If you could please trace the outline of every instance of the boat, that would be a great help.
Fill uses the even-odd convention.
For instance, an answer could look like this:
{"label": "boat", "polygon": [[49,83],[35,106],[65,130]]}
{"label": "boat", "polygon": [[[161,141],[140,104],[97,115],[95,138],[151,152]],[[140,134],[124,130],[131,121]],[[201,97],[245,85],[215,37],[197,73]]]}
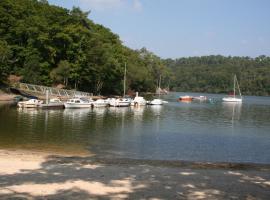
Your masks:
{"label": "boat", "polygon": [[153,99],[151,102],[150,100],[148,104],[151,105],[163,105],[163,100],[159,99]]}
{"label": "boat", "polygon": [[199,96],[197,97],[193,97],[193,100],[204,101],[208,100],[207,99],[207,97],[205,96]]}
{"label": "boat", "polygon": [[[161,99],[160,98],[160,90],[158,90],[158,98],[157,99],[153,99],[153,100],[148,102],[149,105],[163,105],[164,101]],[[160,88],[161,80],[161,75],[159,79],[159,84],[158,88]]]}
{"label": "boat", "polygon": [[110,98],[109,101],[109,105],[112,107],[127,107],[131,105],[131,99],[129,98]]}
{"label": "boat", "polygon": [[[234,75],[234,81],[233,94],[230,96],[222,98],[223,101],[226,102],[237,102],[241,103],[242,101],[242,97],[239,85],[237,79],[236,75]],[[239,93],[239,97],[236,96],[236,85]]]}
{"label": "boat", "polygon": [[195,98],[192,96],[184,95],[186,96],[180,96],[178,100],[181,101],[188,101],[188,102],[193,100]]}
{"label": "boat", "polygon": [[93,102],[93,107],[105,107],[109,105],[109,101],[106,99],[98,99]]}
{"label": "boat", "polygon": [[40,106],[43,102],[42,100],[35,99],[31,99],[26,101],[21,101],[17,103],[17,106],[20,108],[36,108]]}
{"label": "boat", "polygon": [[89,108],[93,106],[93,102],[94,102],[91,98],[90,100],[85,98],[71,98],[73,99],[69,99],[66,103],[65,101],[64,106],[66,108]]}
{"label": "boat", "polygon": [[138,97],[138,92],[136,92],[136,94],[135,98],[131,101],[131,105],[134,106],[144,106],[148,103],[147,102],[144,98],[145,97],[139,96]]}
{"label": "boat", "polygon": [[125,97],[126,85],[126,62],[125,65],[124,77],[123,90],[123,97],[119,98],[112,98],[108,99],[109,103],[110,106],[115,107],[127,107],[131,105],[131,98],[127,98]]}
{"label": "boat", "polygon": [[64,103],[58,98],[51,98],[53,99],[48,99],[50,100],[45,103],[46,104],[41,104],[40,107],[43,108],[64,108]]}

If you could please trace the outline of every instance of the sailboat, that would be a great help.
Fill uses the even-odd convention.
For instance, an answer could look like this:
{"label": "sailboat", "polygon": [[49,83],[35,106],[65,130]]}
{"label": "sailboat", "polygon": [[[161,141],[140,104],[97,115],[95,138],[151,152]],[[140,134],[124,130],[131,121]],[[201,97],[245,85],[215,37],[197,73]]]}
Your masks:
{"label": "sailboat", "polygon": [[125,65],[124,78],[123,89],[124,91],[123,98],[113,98],[109,99],[109,105],[113,107],[126,107],[130,106],[131,102],[131,99],[129,98],[125,98],[126,87],[125,83],[126,85],[126,62]]}
{"label": "sailboat", "polygon": [[[237,79],[236,75],[234,75],[234,89],[233,94],[232,96],[224,97],[222,100],[225,102],[242,102],[242,97],[239,85]],[[239,93],[239,97],[236,96],[236,86],[237,84],[237,88]]]}
{"label": "sailboat", "polygon": [[160,75],[159,83],[158,98],[159,99],[154,99],[148,103],[150,104],[148,105],[163,105],[164,101],[161,99],[160,98],[160,86],[161,82],[160,84],[161,80],[161,76]]}

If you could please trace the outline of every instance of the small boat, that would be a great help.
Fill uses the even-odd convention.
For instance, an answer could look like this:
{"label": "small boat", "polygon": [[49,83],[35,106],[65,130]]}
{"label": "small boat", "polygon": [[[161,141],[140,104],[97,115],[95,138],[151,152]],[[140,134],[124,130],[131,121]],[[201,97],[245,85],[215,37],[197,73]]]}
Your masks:
{"label": "small boat", "polygon": [[129,98],[110,98],[109,101],[109,105],[113,107],[127,107],[131,105],[131,99]]}
{"label": "small boat", "polygon": [[58,98],[53,98],[51,99],[47,102],[45,104],[41,104],[40,107],[43,108],[62,108],[64,107],[64,103]]}
{"label": "small boat", "polygon": [[147,102],[144,98],[145,97],[138,96],[138,92],[136,92],[136,94],[135,98],[131,101],[131,105],[134,106],[144,106],[148,103]]}
{"label": "small boat", "polygon": [[42,100],[32,99],[30,99],[30,100],[18,102],[17,105],[19,108],[36,108],[40,106],[43,102]]}
{"label": "small boat", "polygon": [[197,97],[193,97],[193,100],[204,101],[208,100],[207,99],[207,97],[205,96],[199,96]]}
{"label": "small boat", "polygon": [[[224,102],[237,102],[241,103],[242,101],[242,97],[239,85],[237,79],[236,75],[234,75],[234,81],[233,94],[231,96],[225,97],[222,99]],[[239,93],[239,97],[236,96],[236,86],[237,84],[238,91]]]}
{"label": "small boat", "polygon": [[67,108],[89,108],[93,106],[93,102],[94,102],[91,98],[90,100],[85,98],[72,98],[74,99],[69,99],[68,101],[64,103],[64,107]]}
{"label": "small boat", "polygon": [[151,105],[163,105],[164,101],[163,103],[163,100],[159,99],[153,99],[151,102],[150,100],[148,104]]}
{"label": "small boat", "polygon": [[185,101],[189,102],[193,100],[194,98],[194,97],[186,95],[187,96],[180,96],[178,100],[181,101]]}
{"label": "small boat", "polygon": [[109,101],[106,99],[97,99],[97,100],[93,102],[93,107],[105,107],[109,105]]}
{"label": "small boat", "polygon": [[[158,96],[159,98],[157,99],[153,99],[153,100],[148,102],[149,105],[163,105],[164,102],[166,102],[161,99],[160,100],[160,90],[157,91],[159,91]],[[161,80],[161,74],[159,79],[158,86],[159,84],[158,88],[160,88]]]}

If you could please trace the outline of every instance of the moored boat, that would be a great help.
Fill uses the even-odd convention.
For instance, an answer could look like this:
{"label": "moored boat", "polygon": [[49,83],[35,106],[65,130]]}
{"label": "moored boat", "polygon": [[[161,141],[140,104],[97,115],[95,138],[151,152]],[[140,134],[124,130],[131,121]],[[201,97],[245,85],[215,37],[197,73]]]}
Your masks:
{"label": "moored boat", "polygon": [[193,97],[193,100],[204,101],[208,100],[207,99],[207,97],[205,96],[199,96],[197,97]]}
{"label": "moored boat", "polygon": [[181,101],[188,101],[188,102],[193,100],[195,98],[192,96],[184,95],[186,96],[180,96],[178,100]]}
{"label": "moored boat", "polygon": [[109,105],[113,107],[127,107],[131,105],[131,99],[129,98],[110,98],[109,101]]}
{"label": "moored boat", "polygon": [[64,103],[58,98],[53,98],[51,99],[47,102],[45,104],[41,104],[40,107],[43,108],[62,108],[64,107]]}
{"label": "moored boat", "polygon": [[94,101],[90,99],[90,100],[83,98],[72,98],[74,99],[69,99],[68,101],[64,103],[64,107],[67,108],[89,108],[93,106],[93,103]]}
{"label": "moored boat", "polygon": [[106,99],[97,99],[97,100],[93,102],[93,107],[105,107],[109,105],[109,101]]}
{"label": "moored boat", "polygon": [[[237,79],[236,75],[234,75],[234,81],[233,94],[230,96],[222,98],[223,101],[226,102],[234,102],[238,103],[236,102],[241,103],[242,101],[242,97],[239,85]],[[239,97],[236,96],[236,84],[238,89],[239,95]]]}
{"label": "moored boat", "polygon": [[17,103],[17,106],[20,108],[36,108],[40,106],[43,102],[42,100],[32,99],[25,101],[21,101]]}
{"label": "moored boat", "polygon": [[151,102],[150,100],[148,104],[151,105],[163,105],[163,103],[164,103],[162,99],[153,99]]}
{"label": "moored boat", "polygon": [[139,96],[138,97],[138,92],[136,92],[136,94],[135,98],[131,101],[131,105],[134,106],[144,106],[148,103],[147,102],[144,98],[145,97]]}

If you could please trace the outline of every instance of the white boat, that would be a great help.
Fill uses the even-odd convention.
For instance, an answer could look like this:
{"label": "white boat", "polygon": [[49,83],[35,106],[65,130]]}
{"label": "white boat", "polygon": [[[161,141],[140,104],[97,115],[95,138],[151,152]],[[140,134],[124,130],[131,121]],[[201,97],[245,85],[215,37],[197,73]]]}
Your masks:
{"label": "white boat", "polygon": [[106,99],[97,99],[97,100],[93,102],[93,107],[105,107],[109,105],[109,101]]}
{"label": "white boat", "polygon": [[127,107],[131,105],[131,99],[129,98],[125,98],[126,86],[126,64],[125,62],[124,78],[123,90],[124,94],[123,93],[123,98],[112,98],[108,99],[109,103],[110,106],[115,107]]}
{"label": "white boat", "polygon": [[193,97],[194,100],[205,101],[207,100],[207,97],[205,96],[199,96],[197,97]]}
{"label": "white boat", "polygon": [[131,99],[129,98],[110,98],[109,101],[109,105],[113,107],[127,107],[131,105]]}
{"label": "white boat", "polygon": [[145,97],[138,96],[138,92],[136,92],[136,94],[135,98],[131,101],[131,105],[134,106],[144,106],[148,103],[147,102],[144,98]]}
{"label": "white boat", "polygon": [[18,102],[17,105],[19,108],[36,108],[40,106],[43,102],[42,100],[32,99],[30,99],[30,100]]}
{"label": "white boat", "polygon": [[[155,99],[153,99],[153,100],[148,102],[149,105],[164,105],[162,104],[166,102],[161,99],[160,98],[160,90],[159,91],[158,96],[159,98]],[[161,80],[161,75],[159,81],[159,86],[158,87],[160,88]]]}
{"label": "white boat", "polygon": [[163,105],[164,101],[163,103],[163,100],[159,99],[153,99],[151,102],[150,100],[148,104],[151,105]]}
{"label": "white boat", "polygon": [[[239,85],[235,74],[234,79],[234,86],[233,90],[234,88],[233,94],[232,96],[224,97],[222,100],[225,102],[237,102],[241,103],[242,101],[242,97]],[[238,89],[239,95],[239,97],[236,96],[236,84]]]}
{"label": "white boat", "polygon": [[89,108],[93,106],[93,103],[94,101],[90,99],[90,100],[83,98],[72,98],[74,99],[69,99],[68,101],[64,103],[65,108]]}
{"label": "white boat", "polygon": [[62,108],[64,107],[64,103],[58,98],[53,98],[51,99],[47,102],[45,104],[41,104],[40,107],[43,108]]}

